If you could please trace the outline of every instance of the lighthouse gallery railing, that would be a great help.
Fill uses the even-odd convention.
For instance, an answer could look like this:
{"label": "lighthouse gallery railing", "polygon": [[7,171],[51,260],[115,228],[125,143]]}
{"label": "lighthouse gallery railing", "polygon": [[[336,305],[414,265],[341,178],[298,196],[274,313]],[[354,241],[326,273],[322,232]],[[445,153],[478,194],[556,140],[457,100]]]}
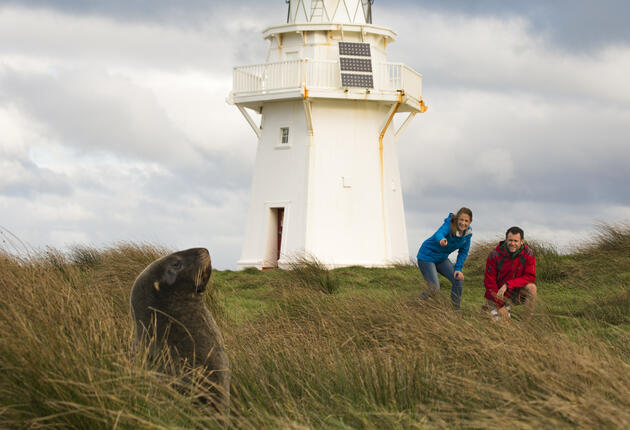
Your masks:
{"label": "lighthouse gallery railing", "polygon": [[[325,90],[337,90],[342,88],[338,61],[313,60],[306,59],[235,67],[233,73],[233,95],[237,96],[270,93],[302,88]],[[404,91],[406,95],[420,101],[422,92],[422,76],[402,63],[375,63],[373,67],[374,87],[373,92],[389,92]]]}

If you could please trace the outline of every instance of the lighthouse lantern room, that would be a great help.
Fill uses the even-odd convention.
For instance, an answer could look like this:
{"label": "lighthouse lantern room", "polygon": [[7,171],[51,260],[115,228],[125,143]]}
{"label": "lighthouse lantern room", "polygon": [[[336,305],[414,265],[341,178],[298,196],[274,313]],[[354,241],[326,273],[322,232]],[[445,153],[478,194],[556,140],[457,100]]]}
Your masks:
{"label": "lighthouse lantern room", "polygon": [[[403,64],[387,62],[386,48],[397,36],[391,29],[372,25],[372,0],[288,0],[287,24],[266,28],[263,34],[269,45],[265,63],[235,67],[233,73],[233,87],[228,100],[238,108],[251,127],[258,141],[244,243],[238,267],[282,268],[298,257],[315,258],[329,267],[354,265],[367,266],[385,266],[409,260],[402,192],[396,146],[397,138],[415,114],[426,110],[422,97],[422,76]],[[393,119],[396,113],[404,115],[398,128],[394,128]]]}

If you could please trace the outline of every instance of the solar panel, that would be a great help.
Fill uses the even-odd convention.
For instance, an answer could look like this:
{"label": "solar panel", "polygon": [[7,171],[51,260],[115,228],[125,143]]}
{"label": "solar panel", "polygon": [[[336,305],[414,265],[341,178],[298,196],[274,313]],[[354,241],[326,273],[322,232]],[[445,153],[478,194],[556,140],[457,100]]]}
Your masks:
{"label": "solar panel", "polygon": [[341,74],[342,87],[349,87],[370,88],[374,88],[373,80],[373,76],[370,74],[343,73],[342,73]]}
{"label": "solar panel", "polygon": [[374,88],[372,72],[371,49],[369,43],[349,42],[339,42],[339,61],[342,87]]}
{"label": "solar panel", "polygon": [[340,69],[343,71],[369,72],[372,72],[372,65],[370,59],[363,59],[348,57],[340,57]]}
{"label": "solar panel", "polygon": [[339,55],[359,56],[366,57],[371,57],[370,43],[346,42],[339,42]]}

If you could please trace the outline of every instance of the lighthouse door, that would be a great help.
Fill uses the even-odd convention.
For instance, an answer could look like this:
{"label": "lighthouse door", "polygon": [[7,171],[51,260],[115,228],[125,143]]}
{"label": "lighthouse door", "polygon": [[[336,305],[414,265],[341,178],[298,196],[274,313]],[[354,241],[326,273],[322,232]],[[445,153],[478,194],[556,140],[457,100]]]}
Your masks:
{"label": "lighthouse door", "polygon": [[267,233],[267,239],[265,249],[265,257],[263,263],[263,269],[277,268],[279,258],[280,260],[284,220],[284,207],[279,207],[273,208],[269,208],[269,221]]}
{"label": "lighthouse door", "polygon": [[281,251],[282,235],[284,218],[284,208],[279,208],[277,209],[278,213],[277,220],[278,218],[277,227],[277,254],[276,263],[277,265],[277,260],[279,260]]}

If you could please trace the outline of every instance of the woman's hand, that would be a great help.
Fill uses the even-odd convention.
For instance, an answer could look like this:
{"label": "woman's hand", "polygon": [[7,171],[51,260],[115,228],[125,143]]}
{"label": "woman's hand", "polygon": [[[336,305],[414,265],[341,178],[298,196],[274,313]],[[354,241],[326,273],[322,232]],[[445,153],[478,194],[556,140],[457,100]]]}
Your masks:
{"label": "woman's hand", "polygon": [[457,280],[462,281],[464,280],[464,276],[462,272],[460,271],[455,271],[454,274],[454,278]]}
{"label": "woman's hand", "polygon": [[445,246],[447,245],[447,240],[448,239],[444,238],[439,241],[440,246],[444,247]]}

